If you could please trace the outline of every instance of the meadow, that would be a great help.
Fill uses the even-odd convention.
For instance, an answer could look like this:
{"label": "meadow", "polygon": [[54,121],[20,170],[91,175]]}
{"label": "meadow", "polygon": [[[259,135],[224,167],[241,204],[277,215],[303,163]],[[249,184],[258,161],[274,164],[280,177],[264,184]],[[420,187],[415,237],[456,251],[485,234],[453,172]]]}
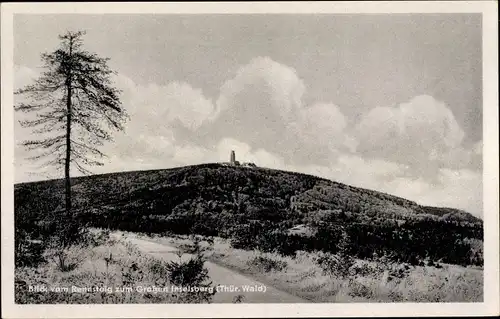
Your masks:
{"label": "meadow", "polygon": [[[139,237],[177,248],[181,254],[191,254],[196,247],[203,252],[204,259],[242,274],[310,302],[338,303],[351,302],[481,302],[483,298],[483,272],[480,267],[440,264],[416,266],[405,263],[395,263],[382,257],[363,260],[337,254],[329,254],[319,251],[314,252],[298,251],[292,256],[285,256],[277,252],[262,252],[256,249],[250,250],[233,248],[229,240],[217,237],[178,235],[165,236],[140,233]],[[170,291],[147,291],[147,287],[168,287],[176,282],[172,280],[172,270],[166,262],[141,251],[127,240],[127,236],[136,234],[128,232],[113,232],[91,229],[91,239],[63,250],[64,262],[60,261],[61,251],[55,248],[47,248],[43,254],[44,261],[35,266],[17,267],[15,271],[15,303],[42,304],[72,303],[76,304],[167,303],[190,303],[211,302],[212,294],[175,293]],[[202,281],[208,282],[210,278],[206,274]]]}
{"label": "meadow", "polygon": [[[207,259],[222,266],[235,270],[287,292],[312,302],[483,302],[483,270],[479,267],[468,267],[446,264],[438,264],[434,266],[415,266],[404,263],[394,263],[382,258],[371,260],[354,259],[348,270],[342,276],[334,264],[325,263],[324,253],[299,251],[293,256],[284,256],[278,253],[268,253],[257,250],[246,250],[233,248],[228,240],[221,238],[215,238],[213,244],[202,241],[207,249]],[[192,236],[181,236],[167,237],[142,235],[156,241],[181,248],[192,247]]]}
{"label": "meadow", "polygon": [[[178,269],[184,274],[190,270],[187,262],[170,265],[164,261],[153,257],[139,250],[132,244],[120,237],[120,233],[110,233],[102,230],[91,229],[86,241],[63,250],[54,247],[46,249],[43,255],[44,261],[32,266],[16,267],[15,272],[15,302],[21,304],[104,304],[145,303],[210,303],[213,294],[201,292],[196,294],[169,290],[156,290],[152,287],[162,288],[180,284],[172,274]],[[201,274],[200,280],[194,284],[201,286],[208,280],[202,269],[196,273]],[[61,255],[64,261],[61,264]]]}

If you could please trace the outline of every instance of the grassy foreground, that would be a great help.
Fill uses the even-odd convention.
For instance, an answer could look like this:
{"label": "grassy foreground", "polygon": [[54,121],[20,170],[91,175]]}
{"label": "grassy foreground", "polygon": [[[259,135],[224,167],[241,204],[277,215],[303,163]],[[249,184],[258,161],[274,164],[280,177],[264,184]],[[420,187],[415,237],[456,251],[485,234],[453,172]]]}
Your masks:
{"label": "grassy foreground", "polygon": [[[226,239],[206,237],[197,243],[203,249],[205,258],[219,265],[235,270],[259,281],[312,302],[483,302],[483,270],[476,268],[444,264],[437,266],[412,266],[405,264],[392,264],[381,258],[377,260],[355,260],[347,267],[341,267],[343,260],[338,256],[328,256],[323,253],[298,251],[293,257],[286,257],[276,253],[263,253],[257,250],[234,249]],[[165,291],[146,291],[151,287],[183,286],[186,282],[174,276],[182,268],[171,269],[167,263],[142,252],[126,240],[115,236],[102,236],[102,231],[93,231],[98,240],[74,246],[64,250],[63,259],[64,269],[61,269],[61,251],[55,248],[48,248],[44,254],[44,262],[35,267],[17,267],[15,271],[15,302],[23,304],[61,304],[184,303],[211,302],[211,295],[207,293],[192,293]],[[192,253],[193,236],[173,236],[169,237],[140,235],[146,238],[178,248],[187,253]],[[180,278],[191,272],[199,279],[202,272],[202,264],[197,268],[189,268]],[[198,281],[197,286],[203,281]]]}
{"label": "grassy foreground", "polygon": [[[61,269],[61,263],[59,258],[61,251],[54,248],[47,249],[44,254],[44,262],[35,267],[17,267],[15,271],[15,302],[21,304],[98,304],[147,303],[194,303],[210,302],[211,296],[207,294],[191,294],[183,292],[161,291],[151,291],[151,287],[171,287],[172,283],[171,270],[166,263],[141,252],[133,245],[122,239],[105,236],[105,238],[96,242],[72,246],[63,251],[65,269]],[[94,234],[102,238],[102,232],[98,230],[93,230]]]}
{"label": "grassy foreground", "polygon": [[[437,266],[417,266],[390,264],[382,259],[375,261],[355,260],[348,274],[340,275],[333,271],[329,271],[321,261],[324,254],[317,252],[308,252],[298,251],[294,257],[285,257],[276,253],[263,253],[256,250],[251,251],[232,248],[227,240],[216,238],[206,255],[210,261],[248,275],[258,280],[312,302],[483,302],[483,269],[444,264]],[[193,241],[186,236],[164,237],[156,236],[153,240],[178,247],[189,247]]]}

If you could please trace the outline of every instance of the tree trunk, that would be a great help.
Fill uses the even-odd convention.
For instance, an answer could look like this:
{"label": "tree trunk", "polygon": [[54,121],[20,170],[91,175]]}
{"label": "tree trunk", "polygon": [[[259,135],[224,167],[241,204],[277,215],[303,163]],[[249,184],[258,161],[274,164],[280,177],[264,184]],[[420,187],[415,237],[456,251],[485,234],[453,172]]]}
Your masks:
{"label": "tree trunk", "polygon": [[71,155],[71,124],[72,102],[71,100],[72,96],[72,81],[71,68],[72,60],[72,42],[70,39],[69,54],[69,59],[68,68],[69,68],[66,81],[67,91],[67,96],[66,105],[67,109],[66,122],[66,146],[65,169],[65,197],[66,215],[68,219],[66,222],[70,222],[72,216],[71,211],[72,206],[71,193],[70,169]]}
{"label": "tree trunk", "polygon": [[66,209],[66,213],[69,217],[71,214],[71,193],[70,172],[71,150],[71,88],[69,84],[67,91],[67,111],[66,122],[67,120],[66,127],[66,146],[65,169],[65,191]]}

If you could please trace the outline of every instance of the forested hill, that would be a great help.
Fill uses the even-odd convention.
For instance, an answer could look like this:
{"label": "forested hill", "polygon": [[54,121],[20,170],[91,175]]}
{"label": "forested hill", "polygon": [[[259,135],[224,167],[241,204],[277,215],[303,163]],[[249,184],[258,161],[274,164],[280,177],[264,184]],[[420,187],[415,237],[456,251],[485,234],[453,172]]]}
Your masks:
{"label": "forested hill", "polygon": [[[310,226],[317,229],[326,225],[340,225],[345,229],[352,229],[351,237],[355,238],[360,246],[364,240],[369,247],[394,235],[413,241],[420,240],[424,246],[441,243],[449,249],[453,242],[471,239],[482,240],[482,221],[470,214],[460,210],[449,208],[426,207],[409,200],[383,193],[351,186],[305,174],[270,169],[232,166],[217,164],[204,164],[163,170],[139,171],[96,175],[72,179],[75,209],[84,223],[97,226],[149,232],[162,232],[166,231],[182,233],[196,232],[209,235],[228,236],[238,227],[257,224],[283,230],[299,225]],[[15,199],[16,221],[34,220],[42,221],[64,207],[64,184],[62,180],[15,184]],[[378,239],[370,238],[375,233]],[[366,253],[376,249],[372,247]]]}
{"label": "forested hill", "polygon": [[[264,208],[273,208],[277,211],[268,214],[275,214],[283,210],[311,213],[318,210],[337,210],[370,216],[374,218],[386,218],[398,220],[417,219],[450,220],[483,223],[480,219],[467,212],[457,209],[422,206],[412,201],[376,191],[355,187],[305,174],[270,169],[227,166],[216,164],[206,164],[162,170],[137,171],[72,178],[73,189],[78,209],[119,208],[125,209],[135,207],[162,215],[169,215],[177,206],[193,201],[205,201],[213,205],[234,203],[236,194],[246,202],[247,206],[246,212],[249,217],[259,213]],[[64,196],[64,185],[62,179],[37,182],[15,184],[16,211],[35,199],[39,203],[49,199],[52,206],[65,203],[54,199]],[[31,199],[27,201],[26,195]]]}

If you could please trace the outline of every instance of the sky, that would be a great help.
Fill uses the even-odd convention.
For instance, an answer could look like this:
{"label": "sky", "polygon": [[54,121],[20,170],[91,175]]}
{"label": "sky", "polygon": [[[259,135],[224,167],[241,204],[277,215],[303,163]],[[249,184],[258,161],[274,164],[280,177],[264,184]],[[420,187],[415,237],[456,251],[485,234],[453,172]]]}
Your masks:
{"label": "sky", "polygon": [[[130,117],[124,132],[114,133],[114,142],[103,146],[102,151],[109,156],[104,166],[91,169],[95,173],[166,168],[200,163],[228,161],[230,150],[235,150],[237,160],[267,167],[308,173],[356,186],[373,189],[404,197],[425,205],[455,207],[482,217],[482,34],[480,14],[368,14],[206,15],[16,15],[14,19],[14,81],[16,89],[27,85],[42,72],[40,54],[58,48],[58,35],[70,30],[86,30],[84,49],[109,58],[109,66],[117,72],[113,83],[122,90],[121,100]],[[18,122],[24,115],[15,114],[15,181],[20,182],[62,177],[62,172],[49,167],[41,168],[26,159],[30,153],[17,144],[30,137],[29,129],[21,128]]]}

